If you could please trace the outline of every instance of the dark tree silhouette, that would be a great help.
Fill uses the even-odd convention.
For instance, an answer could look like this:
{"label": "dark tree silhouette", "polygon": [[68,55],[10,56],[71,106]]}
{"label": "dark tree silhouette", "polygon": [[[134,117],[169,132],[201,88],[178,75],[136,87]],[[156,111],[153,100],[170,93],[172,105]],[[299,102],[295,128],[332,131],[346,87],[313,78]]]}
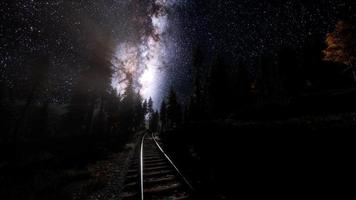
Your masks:
{"label": "dark tree silhouette", "polygon": [[256,99],[256,106],[258,107],[263,106],[267,104],[276,104],[280,103],[281,98],[284,94],[283,82],[282,79],[280,66],[276,60],[277,58],[272,54],[268,54],[261,56],[258,66],[258,72],[256,76],[256,92],[257,90]]}
{"label": "dark tree silhouette", "polygon": [[[111,67],[112,65],[110,61],[108,61],[106,57],[101,55],[103,54],[97,51],[100,49],[100,45],[98,45],[97,49],[90,55],[88,64],[89,68],[87,72],[87,76],[89,79],[87,83],[88,85],[88,90],[90,94],[90,105],[91,107],[89,111],[87,132],[90,134],[102,132],[106,131],[101,129],[104,127],[107,120],[105,110],[104,112],[105,106],[105,99],[111,87],[111,79],[113,71]],[[96,110],[100,111],[95,113]]]}
{"label": "dark tree silhouette", "polygon": [[163,100],[160,107],[160,115],[159,113],[160,118],[161,128],[161,132],[164,132],[166,130],[167,126],[167,106],[165,100]]}
{"label": "dark tree silhouette", "polygon": [[218,55],[214,60],[211,69],[209,81],[209,94],[210,100],[209,98],[211,110],[213,117],[221,117],[227,114],[227,112],[229,108],[228,102],[230,101],[228,94],[229,93],[233,91],[226,92],[228,88],[227,69],[228,67],[225,62],[221,55]]}
{"label": "dark tree silhouette", "polygon": [[107,97],[108,101],[107,105],[108,123],[108,133],[111,135],[116,135],[118,134],[119,124],[119,111],[121,104],[121,95],[119,94],[116,93],[118,92],[114,89],[111,89],[109,92]]}
{"label": "dark tree silhouette", "polygon": [[38,138],[42,137],[46,137],[46,131],[48,123],[49,111],[49,102],[47,99],[38,109],[37,113],[36,114],[31,121],[31,127],[32,131],[31,136],[34,137]]}
{"label": "dark tree silhouette", "polygon": [[142,102],[142,96],[141,98],[140,94],[137,94],[135,105],[134,116],[135,114],[134,123],[134,127],[136,130],[140,129],[144,126],[145,118],[147,111],[147,103],[146,101]]}
{"label": "dark tree silhouette", "polygon": [[189,119],[193,121],[199,120],[207,117],[207,99],[206,80],[208,72],[207,73],[207,68],[204,68],[204,58],[202,50],[200,48],[196,48],[194,52],[193,53],[193,70],[194,78],[193,93],[190,99],[189,108]]}
{"label": "dark tree silhouette", "polygon": [[151,114],[152,116],[154,112],[153,105],[153,101],[151,97],[150,97],[147,104],[147,112],[149,116],[147,117],[150,118],[151,118]]}
{"label": "dark tree silhouette", "polygon": [[251,81],[250,81],[248,72],[245,67],[239,65],[234,67],[236,71],[235,73],[230,73],[234,76],[232,77],[231,77],[233,84],[231,84],[232,87],[230,88],[232,97],[231,108],[238,113],[239,112],[246,109],[246,105],[251,105]]}
{"label": "dark tree silhouette", "polygon": [[302,61],[301,65],[303,73],[303,75],[305,79],[304,86],[305,90],[303,92],[309,93],[314,91],[320,88],[320,86],[321,82],[320,77],[322,77],[325,72],[325,68],[323,68],[322,63],[322,51],[324,47],[324,43],[322,39],[318,39],[324,37],[321,35],[314,35],[309,37],[305,44],[303,48]]}
{"label": "dark tree silhouette", "polygon": [[282,48],[278,54],[278,67],[280,72],[281,86],[281,92],[289,96],[294,96],[300,93],[303,86],[303,79],[295,50],[294,50],[290,48]]}
{"label": "dark tree silhouette", "polygon": [[159,123],[159,115],[158,111],[154,111],[156,112],[153,112],[151,119],[150,117],[149,126],[149,131],[153,133],[157,132],[158,131]]}
{"label": "dark tree silhouette", "polygon": [[125,132],[131,132],[133,131],[135,112],[135,104],[137,96],[137,95],[134,89],[132,76],[129,76],[127,86],[123,95],[123,97],[120,108],[119,115],[119,120],[121,129]]}
{"label": "dark tree silhouette", "polygon": [[13,95],[12,92],[12,88],[9,87],[5,81],[0,81],[0,92],[1,90],[0,99],[0,122],[1,120],[0,126],[0,130],[2,130],[0,136],[0,143],[3,142],[8,142],[9,139],[11,139],[10,136],[14,127],[14,122],[16,118],[18,112],[14,103]]}
{"label": "dark tree silhouette", "polygon": [[176,93],[172,87],[171,89],[168,97],[167,112],[167,125],[169,128],[173,128],[177,127],[181,124],[182,120],[182,112],[180,104],[178,102],[177,98]]}
{"label": "dark tree silhouette", "polygon": [[31,62],[32,71],[31,69],[32,74],[31,75],[32,83],[31,87],[30,92],[26,100],[25,106],[24,106],[16,123],[14,130],[13,136],[16,140],[21,130],[26,129],[26,123],[29,110],[30,107],[33,102],[38,91],[41,86],[45,81],[45,80],[48,76],[49,61],[49,57],[46,55],[36,59],[32,64]]}
{"label": "dark tree silhouette", "polygon": [[82,75],[75,87],[74,87],[71,100],[68,106],[68,111],[63,119],[63,123],[62,128],[65,134],[75,135],[87,133],[86,132],[88,129],[89,124],[88,123],[90,116],[91,111],[93,106],[90,98],[90,93],[86,90],[87,86],[86,81],[87,83],[87,77],[84,75]]}
{"label": "dark tree silhouette", "polygon": [[145,115],[147,114],[148,110],[148,104],[147,100],[144,100],[142,104],[142,110],[144,111]]}

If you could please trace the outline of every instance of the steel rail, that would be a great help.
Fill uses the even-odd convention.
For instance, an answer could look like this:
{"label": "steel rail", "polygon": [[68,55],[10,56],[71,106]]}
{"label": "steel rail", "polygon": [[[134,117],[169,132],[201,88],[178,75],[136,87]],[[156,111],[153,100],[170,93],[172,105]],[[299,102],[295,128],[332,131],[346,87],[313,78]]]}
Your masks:
{"label": "steel rail", "polygon": [[[148,133],[145,133],[141,140],[140,153],[140,194],[141,200],[144,200],[144,167],[143,156],[144,140],[145,140]],[[192,191],[194,191],[194,189],[192,185],[190,183],[180,171],[173,162],[170,158],[164,151],[155,138],[154,134],[152,132],[152,138],[155,144],[164,156],[173,167],[186,184],[191,190]]]}
{"label": "steel rail", "polygon": [[140,192],[141,200],[144,200],[144,189],[143,182],[144,184],[143,175],[143,146],[145,145],[143,145],[145,137],[146,137],[147,133],[142,137],[140,151],[140,190],[141,190]]}
{"label": "steel rail", "polygon": [[152,133],[152,137],[156,145],[159,149],[161,152],[169,162],[174,168],[176,171],[181,177],[184,181],[189,187],[193,192],[194,190],[194,189],[192,185],[190,183],[186,178],[176,166],[170,158],[165,152],[161,146],[159,144],[155,138],[154,133]]}

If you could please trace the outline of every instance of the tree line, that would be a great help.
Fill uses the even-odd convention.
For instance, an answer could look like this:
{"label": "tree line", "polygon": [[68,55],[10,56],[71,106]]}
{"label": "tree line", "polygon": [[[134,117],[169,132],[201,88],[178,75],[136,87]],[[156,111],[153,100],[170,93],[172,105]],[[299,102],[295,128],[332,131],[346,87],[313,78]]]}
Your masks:
{"label": "tree line", "polygon": [[10,86],[4,81],[0,81],[1,102],[0,107],[1,113],[0,142],[12,144],[21,141],[40,140],[46,138],[56,137],[109,136],[119,137],[124,141],[133,133],[146,128],[147,117],[154,118],[155,114],[153,108],[153,103],[152,99],[143,99],[134,86],[134,81],[130,73],[126,73],[126,86],[122,93],[118,93],[116,89],[112,87],[111,82],[113,74],[113,68],[111,63],[105,59],[94,55],[89,58],[85,67],[74,81],[69,93],[70,99],[64,103],[59,103],[53,102],[53,93],[49,77],[50,57],[46,55],[35,57],[28,65],[31,73],[27,75],[28,82],[26,86],[14,88]]}
{"label": "tree line", "polygon": [[[216,54],[211,60],[200,47],[194,49],[193,60],[193,91],[186,104],[177,103],[178,106],[171,106],[169,112],[168,108],[170,104],[163,101],[160,111],[160,122],[163,131],[181,124],[208,120],[232,118],[237,119],[253,119],[267,113],[268,118],[281,112],[290,112],[287,114],[299,113],[303,111],[308,112],[309,107],[300,102],[305,97],[307,101],[326,101],[329,95],[333,95],[333,91],[352,91],[356,84],[355,73],[355,49],[356,40],[355,23],[348,21],[339,21],[331,32],[326,35],[311,35],[300,49],[289,46],[282,47],[274,51],[268,52],[258,58],[257,64],[252,68],[256,69],[251,74],[248,63],[235,63],[232,58],[225,54]],[[167,101],[172,102],[176,101],[175,93],[172,89]],[[166,120],[170,113],[176,113],[168,121]]]}
{"label": "tree line", "polygon": [[193,73],[194,77],[192,93],[186,104],[180,102],[173,88],[162,102],[159,111],[154,111],[152,99],[144,100],[135,89],[132,77],[127,73],[127,85],[125,90],[121,95],[111,86],[112,70],[110,61],[93,55],[88,61],[87,68],[82,70],[71,91],[71,99],[60,116],[52,113],[54,109],[50,102],[50,93],[46,96],[42,91],[50,91],[48,72],[50,61],[48,56],[41,56],[30,63],[31,71],[29,77],[30,81],[20,94],[16,94],[1,80],[1,136],[2,140],[15,141],[20,138],[35,138],[51,136],[92,135],[126,135],[147,127],[152,131],[171,129],[187,122],[233,117],[241,117],[249,111],[265,107],[267,105],[288,105],[295,98],[305,95],[336,89],[354,88],[355,84],[355,26],[353,22],[340,21],[336,25],[334,30],[325,36],[319,35],[310,36],[300,52],[292,47],[283,47],[276,51],[271,51],[260,57],[255,67],[255,72],[251,74],[246,63],[234,63],[228,55],[218,54],[208,62],[203,49],[196,48],[193,55]]}

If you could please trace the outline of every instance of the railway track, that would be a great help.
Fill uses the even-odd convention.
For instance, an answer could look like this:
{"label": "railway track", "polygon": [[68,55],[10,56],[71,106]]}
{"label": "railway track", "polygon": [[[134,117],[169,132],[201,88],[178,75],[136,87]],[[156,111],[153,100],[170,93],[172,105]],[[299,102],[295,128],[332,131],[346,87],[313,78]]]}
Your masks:
{"label": "railway track", "polygon": [[172,161],[163,150],[155,139],[153,135],[145,134],[142,139],[140,148],[137,152],[135,157],[131,162],[123,189],[120,196],[120,200],[191,200],[192,198],[193,188]]}

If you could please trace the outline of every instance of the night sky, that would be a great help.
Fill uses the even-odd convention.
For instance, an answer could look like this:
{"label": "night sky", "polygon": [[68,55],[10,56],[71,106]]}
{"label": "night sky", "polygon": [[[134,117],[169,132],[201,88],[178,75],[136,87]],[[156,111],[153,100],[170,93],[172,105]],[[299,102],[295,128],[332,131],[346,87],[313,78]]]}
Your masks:
{"label": "night sky", "polygon": [[207,55],[221,54],[228,55],[235,63],[244,63],[253,77],[254,67],[259,56],[272,52],[286,46],[300,51],[308,38],[315,36],[325,36],[334,26],[338,20],[350,18],[355,8],[353,1],[329,0],[310,1],[304,0],[268,0],[104,0],[57,0],[45,1],[27,0],[17,1],[0,1],[1,22],[0,27],[0,63],[1,79],[10,87],[20,87],[28,82],[29,64],[37,56],[46,55],[50,56],[50,70],[49,68],[52,101],[61,103],[68,102],[73,85],[82,70],[86,69],[88,57],[94,52],[100,51],[100,55],[112,63],[113,69],[117,72],[113,76],[112,84],[119,92],[125,87],[126,73],[133,74],[136,87],[146,99],[151,96],[158,103],[173,85],[182,97],[189,95],[192,81],[191,59],[193,50],[198,46],[204,50]]}

